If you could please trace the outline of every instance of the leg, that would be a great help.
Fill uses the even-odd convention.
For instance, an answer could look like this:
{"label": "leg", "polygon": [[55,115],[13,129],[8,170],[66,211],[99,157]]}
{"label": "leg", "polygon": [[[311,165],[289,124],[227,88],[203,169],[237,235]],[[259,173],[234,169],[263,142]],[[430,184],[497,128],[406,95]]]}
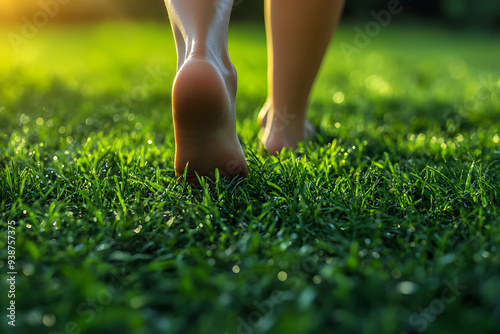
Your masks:
{"label": "leg", "polygon": [[297,0],[266,0],[265,4],[268,47],[268,96],[266,104],[259,114],[259,120],[264,128],[262,142],[272,155],[284,148],[295,148],[298,143],[306,139],[309,126],[306,120],[306,113],[308,101],[311,90],[329,43],[337,26],[343,6],[345,0],[313,0],[309,1]]}
{"label": "leg", "polygon": [[228,24],[233,0],[165,0],[176,44],[178,61],[172,92],[172,100],[176,147],[175,168],[180,177],[187,167],[187,182],[197,183],[196,174],[214,179],[216,167],[221,176],[228,179],[249,174],[244,154],[236,134],[235,114],[236,72],[228,56],[227,41]]}

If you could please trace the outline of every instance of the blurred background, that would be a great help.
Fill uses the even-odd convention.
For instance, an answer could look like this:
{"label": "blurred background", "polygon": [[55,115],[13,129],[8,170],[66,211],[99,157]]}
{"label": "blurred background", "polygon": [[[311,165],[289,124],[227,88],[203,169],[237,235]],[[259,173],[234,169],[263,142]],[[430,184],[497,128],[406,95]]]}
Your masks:
{"label": "blurred background", "polygon": [[[163,1],[157,0],[105,0],[0,0],[0,21],[6,23],[17,23],[24,17],[31,19],[42,9],[50,15],[54,14],[50,21],[91,21],[109,19],[131,20],[136,19],[165,20],[167,16]],[[405,9],[405,15],[397,20],[407,20],[412,18],[438,22],[460,28],[472,28],[494,30],[500,29],[500,1],[496,0],[423,0],[417,1],[401,0],[401,4]],[[384,9],[390,0],[361,0],[351,1],[347,0],[343,20],[362,20],[370,18],[370,10]],[[263,20],[263,1],[255,0],[234,0],[233,20]]]}

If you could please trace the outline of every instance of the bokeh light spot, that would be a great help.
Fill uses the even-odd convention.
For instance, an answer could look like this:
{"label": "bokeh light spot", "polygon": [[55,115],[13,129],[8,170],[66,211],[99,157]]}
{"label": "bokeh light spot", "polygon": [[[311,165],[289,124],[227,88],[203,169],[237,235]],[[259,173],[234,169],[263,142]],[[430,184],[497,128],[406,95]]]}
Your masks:
{"label": "bokeh light spot", "polygon": [[413,294],[418,290],[418,286],[414,282],[406,281],[401,281],[403,282],[399,282],[396,286],[396,291],[401,294],[405,295],[409,295]]}
{"label": "bokeh light spot", "polygon": [[333,96],[333,101],[338,104],[340,104],[344,102],[345,98],[344,94],[341,92],[340,91],[336,92]]}
{"label": "bokeh light spot", "polygon": [[283,282],[284,281],[286,281],[287,280],[287,276],[286,272],[282,271],[281,270],[278,274],[278,279]]}
{"label": "bokeh light spot", "polygon": [[47,327],[52,327],[56,322],[56,317],[52,314],[47,314],[43,316],[42,320],[43,324]]}

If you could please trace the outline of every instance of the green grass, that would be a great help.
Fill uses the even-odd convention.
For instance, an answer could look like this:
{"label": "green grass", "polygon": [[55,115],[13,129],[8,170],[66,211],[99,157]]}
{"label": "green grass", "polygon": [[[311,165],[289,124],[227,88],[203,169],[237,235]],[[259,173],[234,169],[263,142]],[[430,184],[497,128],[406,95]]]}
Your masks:
{"label": "green grass", "polygon": [[11,329],[7,324],[7,221],[16,221],[16,333],[446,333],[498,333],[500,313],[500,113],[500,38],[428,27],[390,26],[349,62],[339,49],[340,42],[353,43],[353,26],[342,26],[329,52],[311,99],[310,118],[321,130],[321,139],[275,158],[260,152],[256,114],[266,98],[265,34],[262,26],[233,25],[230,35],[230,51],[239,75],[238,130],[251,170],[250,177],[240,182],[197,189],[177,183],[173,168],[174,143],[169,94],[176,67],[173,42],[167,25],[122,23],[93,26],[46,27],[15,55],[6,39],[0,40],[0,161],[1,280],[2,330]]}

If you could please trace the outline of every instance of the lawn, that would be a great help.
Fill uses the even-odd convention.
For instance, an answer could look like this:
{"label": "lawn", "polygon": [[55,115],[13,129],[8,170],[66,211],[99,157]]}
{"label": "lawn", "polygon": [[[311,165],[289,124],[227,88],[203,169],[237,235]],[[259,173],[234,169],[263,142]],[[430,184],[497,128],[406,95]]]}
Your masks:
{"label": "lawn", "polygon": [[[237,129],[252,173],[243,181],[196,188],[177,182],[173,168],[174,142],[169,98],[176,60],[169,25],[153,23],[110,23],[91,26],[47,26],[15,52],[6,38],[0,40],[0,143],[1,298],[2,316],[0,330],[15,333],[244,333],[500,333],[500,301],[500,37],[493,35],[448,30],[431,26],[390,26],[348,58],[339,46],[354,43],[354,24],[342,26],[329,52],[311,99],[310,119],[321,131],[316,141],[274,158],[261,151],[256,116],[266,97],[266,57],[264,27],[251,24],[234,24],[230,32],[230,51],[239,76]],[[15,300],[15,329],[8,324],[7,307]],[[15,263],[8,261],[7,241],[15,240]],[[10,284],[8,272],[15,270],[15,297],[9,297]],[[19,28],[3,27],[2,36]]]}

